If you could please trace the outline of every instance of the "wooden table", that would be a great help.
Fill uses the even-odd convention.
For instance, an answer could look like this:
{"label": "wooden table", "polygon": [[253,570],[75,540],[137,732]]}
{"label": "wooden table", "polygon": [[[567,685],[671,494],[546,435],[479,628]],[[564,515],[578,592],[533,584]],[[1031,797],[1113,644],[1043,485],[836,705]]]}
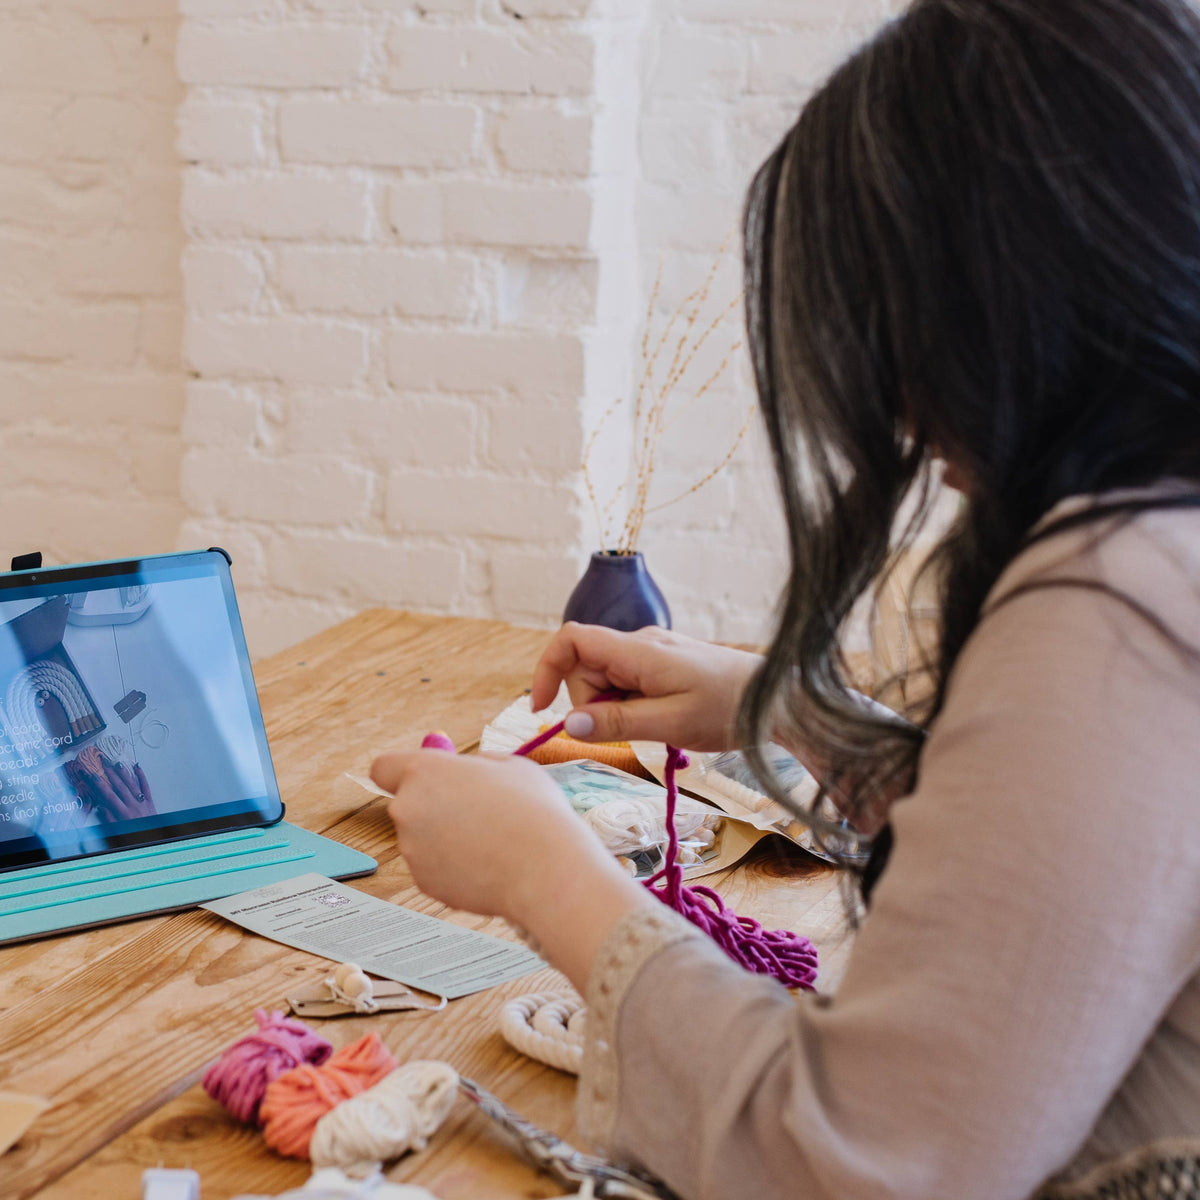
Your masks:
{"label": "wooden table", "polygon": [[[324,973],[323,961],[252,935],[204,911],[194,910],[0,949],[0,1088],[48,1096],[55,1104],[0,1162],[0,1196],[7,1200],[137,1200],[146,1166],[191,1167],[203,1175],[203,1200],[223,1200],[243,1192],[276,1193],[306,1180],[307,1165],[275,1157],[254,1130],[238,1124],[205,1095],[197,1083],[210,1060],[253,1026],[253,1009],[278,1007],[294,980],[317,981]],[[461,747],[473,741],[490,718],[524,690],[547,633],[490,622],[426,617],[379,610],[362,615],[258,665],[256,672],[277,772],[290,820],[363,850],[380,861],[379,872],[352,884],[372,894],[508,937],[505,924],[450,912],[419,894],[395,848],[383,806],[343,777],[388,748],[415,746],[428,729],[444,728]],[[377,1029],[398,1059],[445,1059],[535,1121],[574,1139],[574,1079],[510,1051],[496,1030],[496,1009],[503,998],[566,984],[550,969],[498,989],[457,1001],[439,1015],[399,1014],[316,1023],[338,1046]],[[735,907],[772,925],[788,925],[812,936],[823,952],[822,987],[838,978],[848,944],[835,875],[788,851],[770,848],[716,883]],[[392,1179],[423,1184],[443,1200],[553,1197],[564,1190],[522,1164],[482,1117],[461,1101],[429,1148],[392,1168]]]}

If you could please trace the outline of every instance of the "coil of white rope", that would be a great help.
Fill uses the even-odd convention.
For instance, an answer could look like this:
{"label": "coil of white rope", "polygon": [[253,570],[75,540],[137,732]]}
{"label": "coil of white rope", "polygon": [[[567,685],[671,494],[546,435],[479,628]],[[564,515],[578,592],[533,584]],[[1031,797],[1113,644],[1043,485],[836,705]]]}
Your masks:
{"label": "coil of white rope", "polygon": [[562,1071],[578,1075],[581,1069],[586,1022],[586,1010],[583,1000],[577,996],[552,993],[538,993],[517,998],[505,1004],[499,1018],[500,1031],[507,1042],[519,1052]]}

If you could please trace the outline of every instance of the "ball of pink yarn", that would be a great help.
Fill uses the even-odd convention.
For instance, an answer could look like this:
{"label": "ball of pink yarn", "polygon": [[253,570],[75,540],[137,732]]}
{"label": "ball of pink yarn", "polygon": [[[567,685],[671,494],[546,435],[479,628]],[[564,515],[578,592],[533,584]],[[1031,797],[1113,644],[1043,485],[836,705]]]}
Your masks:
{"label": "ball of pink yarn", "polygon": [[281,1074],[306,1063],[317,1065],[324,1063],[333,1053],[333,1046],[300,1021],[286,1017],[282,1012],[268,1012],[259,1008],[254,1014],[260,1029],[232,1044],[207,1071],[202,1082],[207,1093],[237,1118],[245,1122],[259,1124],[259,1109],[268,1085]]}

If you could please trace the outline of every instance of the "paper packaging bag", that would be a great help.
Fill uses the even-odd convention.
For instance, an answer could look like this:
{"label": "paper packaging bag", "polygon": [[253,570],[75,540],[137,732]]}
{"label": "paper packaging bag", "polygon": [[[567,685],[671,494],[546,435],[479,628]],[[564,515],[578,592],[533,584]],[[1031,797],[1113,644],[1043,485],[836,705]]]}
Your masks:
{"label": "paper packaging bag", "polygon": [[[639,804],[649,803],[657,811],[660,827],[665,816],[666,792],[662,785],[630,774],[606,763],[584,759],[548,765],[544,768],[562,789],[575,810],[587,821],[593,813],[601,813],[612,804],[620,808],[623,800],[630,799]],[[770,832],[730,816],[705,801],[681,796],[676,806],[677,828],[683,834],[689,823],[686,818],[713,818],[717,821],[715,846],[706,852],[703,861],[685,866],[683,870],[686,880],[713,874],[739,862],[753,846]],[[651,866],[642,861],[638,853],[627,849],[616,849],[611,843],[608,848],[614,853],[633,856],[632,861],[641,865],[640,878],[658,869],[662,858],[660,847],[652,852],[657,863]]]}
{"label": "paper packaging bag", "polygon": [[[836,861],[820,847],[810,829],[787,810],[766,796],[714,770],[711,764],[720,756],[689,752],[689,766],[675,773],[679,788],[714,805],[734,819],[735,823],[757,832],[759,836],[746,846],[742,856],[761,838],[774,833],[823,861]],[[632,746],[640,762],[656,779],[665,780],[666,748],[662,743],[634,742]],[[817,781],[809,774],[805,783],[793,791],[793,795],[802,807],[811,804],[819,789]]]}
{"label": "paper packaging bag", "polygon": [[683,868],[683,878],[688,881],[711,875],[736,865],[761,841],[773,832],[756,828],[750,824],[733,817],[726,816],[721,825],[717,854],[704,862]]}

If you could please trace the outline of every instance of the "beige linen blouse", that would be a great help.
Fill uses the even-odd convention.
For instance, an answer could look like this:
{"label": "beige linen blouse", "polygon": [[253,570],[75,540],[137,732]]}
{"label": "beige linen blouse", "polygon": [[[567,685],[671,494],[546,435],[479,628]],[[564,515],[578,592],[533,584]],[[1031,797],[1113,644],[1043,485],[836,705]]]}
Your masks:
{"label": "beige linen blouse", "polygon": [[793,997],[774,981],[745,974],[683,920],[659,906],[634,913],[613,931],[593,970],[579,1116],[586,1137],[663,1177],[685,1200],[974,1200],[1025,1200],[1053,1176],[1062,1184],[1153,1142],[1183,1163],[1172,1181],[1154,1174],[1156,1191],[1110,1190],[1104,1195],[1200,1195],[1200,1078],[1200,661],[1180,652],[1126,605],[1097,591],[1058,587],[1026,593],[995,609],[995,600],[1022,582],[1066,577],[1108,583],[1149,608],[1178,636],[1200,647],[1200,511],[1183,509],[1140,516],[1095,545],[1096,527],[1060,535],[1022,555],[998,583],[985,618],[964,650],[921,760],[918,787],[892,810],[895,847],[837,994]]}

